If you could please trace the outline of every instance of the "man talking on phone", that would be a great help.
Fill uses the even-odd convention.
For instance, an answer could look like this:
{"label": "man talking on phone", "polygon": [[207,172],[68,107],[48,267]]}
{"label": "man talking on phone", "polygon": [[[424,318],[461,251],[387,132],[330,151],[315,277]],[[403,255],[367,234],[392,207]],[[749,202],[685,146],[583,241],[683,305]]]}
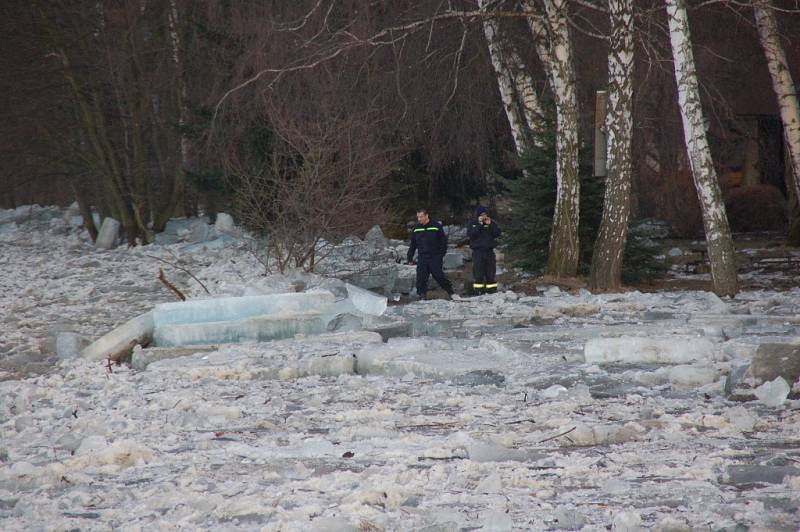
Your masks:
{"label": "man talking on phone", "polygon": [[475,215],[468,225],[468,234],[470,242],[470,246],[473,251],[473,292],[477,295],[489,293],[496,293],[498,285],[496,279],[496,259],[494,251],[496,244],[495,239],[501,235],[501,229],[490,217],[487,208],[480,206],[475,209]]}

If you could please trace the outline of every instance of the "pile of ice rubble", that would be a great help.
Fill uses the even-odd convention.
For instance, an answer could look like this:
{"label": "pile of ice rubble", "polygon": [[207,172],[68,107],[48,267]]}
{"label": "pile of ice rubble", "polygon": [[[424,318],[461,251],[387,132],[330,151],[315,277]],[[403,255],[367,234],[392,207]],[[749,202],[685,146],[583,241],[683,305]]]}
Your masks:
{"label": "pile of ice rubble", "polygon": [[[328,249],[329,244],[323,241],[318,244],[319,248],[325,250],[326,259],[316,267],[320,273],[347,279],[355,285],[368,289],[378,290],[387,295],[414,293],[415,268],[401,264],[409,247],[406,242],[386,238],[378,225],[368,231],[363,240],[353,235]],[[247,246],[256,250],[264,243],[236,226],[232,217],[225,213],[218,213],[212,225],[208,216],[174,219],[167,223],[164,232],[155,235],[155,244],[177,246],[177,253],[184,256],[235,247]],[[463,245],[457,249],[455,244],[466,242],[466,231],[463,227],[447,226],[446,231],[450,238],[451,245],[443,260],[444,270],[455,270],[461,268],[465,262],[471,260],[471,250]],[[111,249],[119,243],[120,223],[111,218],[105,218],[101,225],[95,220],[101,229],[94,247],[100,249]]]}
{"label": "pile of ice rubble", "polygon": [[[237,246],[195,254],[184,263],[217,297],[210,298],[194,280],[169,272],[192,299],[176,304],[154,278],[151,255],[172,260],[188,242],[96,251],[81,235],[49,222],[0,235],[2,332],[20,345],[53,322],[69,318],[70,335],[46,333],[63,344],[63,359],[43,375],[0,382],[0,527],[4,530],[74,529],[387,530],[797,530],[800,525],[800,315],[800,290],[746,292],[729,301],[704,292],[570,294],[548,285],[529,296],[509,292],[456,301],[434,300],[400,306],[338,280],[304,274],[262,276],[259,264]],[[133,349],[131,365],[109,365],[84,344],[139,318],[147,335]],[[108,301],[121,291],[126,299]]]}
{"label": "pile of ice rubble", "polygon": [[327,331],[360,328],[368,316],[380,316],[387,309],[387,298],[349,284],[341,283],[348,296],[337,301],[333,293],[325,290],[265,295],[196,299],[183,302],[158,304],[153,310],[132,319],[103,336],[81,351],[81,357],[97,360],[110,359],[118,361],[126,357],[134,347],[148,346],[171,347],[249,342],[263,342],[302,335],[317,334]]}

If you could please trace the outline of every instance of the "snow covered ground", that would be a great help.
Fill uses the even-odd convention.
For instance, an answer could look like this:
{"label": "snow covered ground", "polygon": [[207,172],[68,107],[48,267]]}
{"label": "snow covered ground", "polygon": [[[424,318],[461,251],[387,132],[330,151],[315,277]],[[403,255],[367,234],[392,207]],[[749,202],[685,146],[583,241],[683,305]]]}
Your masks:
{"label": "snow covered ground", "polygon": [[[461,301],[436,300],[389,307],[385,315],[365,322],[364,328],[266,343],[189,348],[182,351],[137,350],[138,369],[55,355],[59,333],[74,332],[87,341],[173,297],[156,278],[159,266],[189,296],[205,294],[194,279],[158,260],[179,261],[217,296],[294,291],[297,279],[262,276],[263,268],[246,249],[235,247],[187,254],[183,243],[95,251],[71,214],[55,208],[36,208],[25,219],[0,212],[0,530],[580,530],[799,530],[800,518],[800,401],[788,399],[775,408],[747,393],[725,393],[725,380],[747,365],[761,343],[800,344],[800,290],[746,292],[729,302],[703,292],[571,294],[546,286],[534,297],[509,292]],[[303,277],[304,281],[337,291],[337,283]]]}

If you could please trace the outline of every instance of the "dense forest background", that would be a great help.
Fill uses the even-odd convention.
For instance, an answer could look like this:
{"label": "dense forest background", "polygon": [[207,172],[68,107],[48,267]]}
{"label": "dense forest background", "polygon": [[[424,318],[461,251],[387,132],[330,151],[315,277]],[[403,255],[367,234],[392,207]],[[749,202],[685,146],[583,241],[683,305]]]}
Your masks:
{"label": "dense forest background", "polygon": [[[546,28],[545,48],[559,58],[558,19],[569,42],[577,107],[575,117],[579,142],[591,152],[595,137],[597,91],[609,89],[609,43],[613,43],[615,4],[592,0],[502,1],[320,0],[227,1],[223,0],[7,0],[0,37],[3,41],[0,120],[0,206],[79,203],[91,234],[97,233],[88,213],[93,209],[122,221],[129,242],[147,242],[172,217],[229,210],[257,225],[279,216],[288,224],[310,219],[325,220],[319,231],[334,236],[367,229],[372,223],[401,224],[422,204],[446,221],[463,221],[477,202],[487,202],[503,211],[514,182],[522,178],[520,144],[502,88],[502,72],[521,68],[544,116],[561,118],[556,78],[538,50],[533,19],[540,15]],[[754,15],[754,5],[772,12],[792,79],[800,80],[800,10],[796,2],[752,3],[729,0],[709,0],[675,4],[687,12],[706,135],[732,230],[787,229],[797,217],[789,159],[778,101]],[[681,236],[702,236],[705,224],[684,137],[665,2],[638,0],[630,3],[632,40],[631,219],[654,217],[668,221]],[[502,36],[502,48],[515,64],[503,66],[492,52],[491,36]]]}

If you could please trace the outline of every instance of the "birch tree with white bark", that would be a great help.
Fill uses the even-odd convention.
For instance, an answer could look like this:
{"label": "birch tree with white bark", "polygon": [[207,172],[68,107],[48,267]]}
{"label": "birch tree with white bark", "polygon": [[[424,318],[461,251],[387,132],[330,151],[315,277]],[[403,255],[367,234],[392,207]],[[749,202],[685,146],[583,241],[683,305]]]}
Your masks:
{"label": "birch tree with white bark", "polygon": [[544,112],[539,95],[536,89],[532,75],[518,53],[513,48],[509,42],[509,58],[508,62],[517,96],[529,133],[529,141],[533,146],[543,146],[542,140],[544,133]]}
{"label": "birch tree with white bark", "polygon": [[579,176],[578,106],[567,0],[543,0],[544,10],[537,5],[535,0],[524,0],[523,5],[528,13],[528,19],[537,53],[546,71],[553,95],[556,109],[556,163],[557,194],[545,273],[557,277],[571,277],[577,274],[579,255],[579,238],[578,234],[580,185]]}
{"label": "birch tree with white bark", "polygon": [[[541,136],[541,124],[542,108],[530,73],[510,41],[503,35],[498,18],[487,17],[482,20],[482,24],[492,65],[497,81],[505,113],[511,129],[517,155],[521,156],[530,143],[537,143]],[[489,2],[485,0],[479,0],[479,9],[487,11]]]}
{"label": "birch tree with white bark", "polygon": [[797,89],[791,73],[784,48],[781,40],[774,9],[771,0],[754,0],[754,13],[760,41],[763,48],[779,108],[783,129],[783,134],[791,167],[791,177],[794,188],[794,195],[800,203],[800,106],[797,95]]}
{"label": "birch tree with white bark", "polygon": [[725,208],[706,133],[705,119],[700,97],[697,74],[692,47],[688,16],[685,0],[665,0],[670,40],[685,142],[692,174],[702,213],[714,292],[721,296],[734,296],[738,291],[734,248]]}
{"label": "birch tree with white bark", "polygon": [[[515,80],[503,49],[499,27],[499,21],[493,18],[486,18],[482,22],[484,35],[486,40],[491,61],[500,93],[506,117],[509,123],[517,154],[521,155],[525,148],[525,129],[524,118],[514,85]],[[486,10],[487,0],[479,0],[479,9]]]}
{"label": "birch tree with white bark", "polygon": [[602,220],[594,246],[590,272],[590,288],[602,290],[616,290],[620,288],[623,256],[628,233],[628,223],[630,212],[632,168],[634,42],[634,16],[632,0],[608,0],[611,29],[608,62],[609,83],[607,112],[605,127],[607,139],[607,174]]}

